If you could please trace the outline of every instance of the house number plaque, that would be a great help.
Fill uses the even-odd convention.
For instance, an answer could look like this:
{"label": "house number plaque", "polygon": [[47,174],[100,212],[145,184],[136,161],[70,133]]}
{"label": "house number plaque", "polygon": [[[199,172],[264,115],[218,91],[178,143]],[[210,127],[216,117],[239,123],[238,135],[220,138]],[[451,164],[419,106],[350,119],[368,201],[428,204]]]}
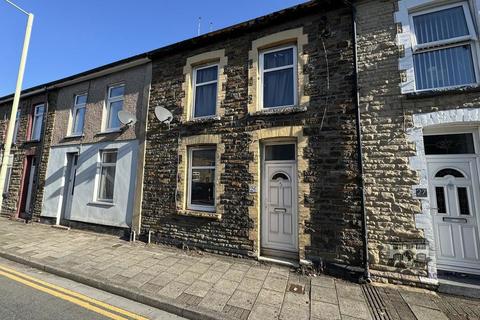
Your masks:
{"label": "house number plaque", "polygon": [[418,187],[414,189],[414,192],[415,198],[421,199],[422,198],[426,198],[428,197],[428,193],[427,188]]}

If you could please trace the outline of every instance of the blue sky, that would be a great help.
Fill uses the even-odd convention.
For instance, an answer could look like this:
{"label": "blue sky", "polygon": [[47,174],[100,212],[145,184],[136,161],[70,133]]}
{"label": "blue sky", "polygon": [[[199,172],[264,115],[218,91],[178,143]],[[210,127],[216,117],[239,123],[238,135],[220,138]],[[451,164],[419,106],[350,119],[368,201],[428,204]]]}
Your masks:
{"label": "blue sky", "polygon": [[[27,88],[64,77],[140,53],[196,36],[197,32],[198,17],[202,17],[201,32],[205,33],[209,31],[209,23],[212,22],[212,30],[218,29],[304,2],[303,0],[153,0],[14,0],[18,5],[35,14],[35,19],[23,87]],[[26,17],[2,0],[0,2],[0,97],[14,92],[26,21]]]}

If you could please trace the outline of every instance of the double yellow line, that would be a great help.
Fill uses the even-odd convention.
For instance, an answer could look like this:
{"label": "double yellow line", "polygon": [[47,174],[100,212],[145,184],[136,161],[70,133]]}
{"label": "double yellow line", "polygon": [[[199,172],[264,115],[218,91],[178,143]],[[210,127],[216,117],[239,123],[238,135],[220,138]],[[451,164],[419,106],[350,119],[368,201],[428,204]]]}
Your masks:
{"label": "double yellow line", "polygon": [[19,272],[10,268],[0,265],[0,275],[35,289],[72,303],[94,312],[95,312],[111,319],[118,320],[126,320],[130,319],[141,320],[149,320],[146,318],[141,316],[120,308],[108,304],[70,290],[54,285]]}

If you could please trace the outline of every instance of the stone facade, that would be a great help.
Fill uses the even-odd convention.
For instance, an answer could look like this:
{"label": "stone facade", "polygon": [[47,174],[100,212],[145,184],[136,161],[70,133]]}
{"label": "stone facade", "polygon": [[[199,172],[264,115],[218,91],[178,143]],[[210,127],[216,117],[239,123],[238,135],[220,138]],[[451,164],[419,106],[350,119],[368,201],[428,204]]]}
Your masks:
{"label": "stone facade", "polygon": [[[154,241],[197,248],[235,256],[259,256],[259,243],[260,229],[259,214],[260,191],[258,187],[261,175],[259,146],[268,139],[279,138],[295,140],[297,144],[299,194],[299,259],[321,260],[359,265],[361,261],[361,219],[357,181],[355,121],[353,98],[353,64],[351,11],[347,8],[328,8],[314,3],[302,11],[280,13],[279,18],[260,19],[219,35],[206,36],[177,51],[152,56],[153,68],[147,134],[142,216],[142,233],[151,232]],[[259,39],[272,40],[259,45],[278,45],[295,39],[298,48],[299,102],[295,107],[266,112],[257,108],[255,75]],[[216,211],[214,215],[190,214],[183,209],[186,158],[185,141],[194,141],[203,136],[212,137],[209,143],[217,143],[217,157],[220,162]],[[220,51],[224,60],[221,92],[225,92],[216,117],[189,122],[185,117],[188,98],[185,69],[190,57]],[[154,118],[155,106],[163,106],[173,113],[174,119],[168,127]]]}
{"label": "stone facade", "polygon": [[[406,70],[410,44],[409,26],[405,24],[405,13],[408,9],[407,2],[416,5],[431,5],[434,1],[389,0],[391,1],[357,1],[359,64],[359,73],[364,149],[364,164],[366,184],[366,202],[368,217],[370,259],[374,275],[394,282],[435,283],[437,272],[435,260],[435,242],[433,234],[431,212],[428,199],[420,200],[413,197],[413,187],[426,185],[426,168],[423,147],[423,130],[435,125],[454,124],[478,124],[478,111],[480,100],[480,93],[476,87],[463,87],[444,90],[435,90],[418,93],[412,90],[412,70]],[[421,264],[392,266],[391,253],[403,246],[415,246],[420,243],[427,246],[427,259]],[[407,78],[405,72],[410,73]]]}
{"label": "stone facade", "polygon": [[[13,156],[13,163],[11,176],[8,191],[2,205],[1,215],[13,218],[39,219],[45,179],[45,173],[54,114],[51,107],[56,101],[56,91],[45,91],[40,93],[21,99],[19,106],[20,114],[20,120],[16,139],[16,143],[12,146],[11,153]],[[21,195],[24,192],[23,187],[27,185],[24,181],[25,177],[26,161],[27,156],[31,156],[35,158],[36,164],[36,169],[33,181],[31,207],[31,214],[28,216],[22,216],[19,210]],[[46,108],[43,119],[41,139],[38,141],[30,141],[29,137],[33,118],[34,107],[39,104],[44,104]],[[11,101],[0,104],[1,116],[4,120],[2,124],[2,132],[6,130],[7,121],[10,117]]]}

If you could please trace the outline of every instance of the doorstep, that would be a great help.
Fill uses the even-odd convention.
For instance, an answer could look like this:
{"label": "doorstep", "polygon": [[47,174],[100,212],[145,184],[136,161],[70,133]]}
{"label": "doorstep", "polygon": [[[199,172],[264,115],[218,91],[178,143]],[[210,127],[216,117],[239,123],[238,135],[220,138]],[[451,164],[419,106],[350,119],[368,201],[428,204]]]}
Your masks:
{"label": "doorstep", "polygon": [[438,271],[438,278],[439,286],[438,291],[444,293],[468,297],[473,298],[480,298],[480,275],[467,274],[463,273],[448,272],[444,271]]}

